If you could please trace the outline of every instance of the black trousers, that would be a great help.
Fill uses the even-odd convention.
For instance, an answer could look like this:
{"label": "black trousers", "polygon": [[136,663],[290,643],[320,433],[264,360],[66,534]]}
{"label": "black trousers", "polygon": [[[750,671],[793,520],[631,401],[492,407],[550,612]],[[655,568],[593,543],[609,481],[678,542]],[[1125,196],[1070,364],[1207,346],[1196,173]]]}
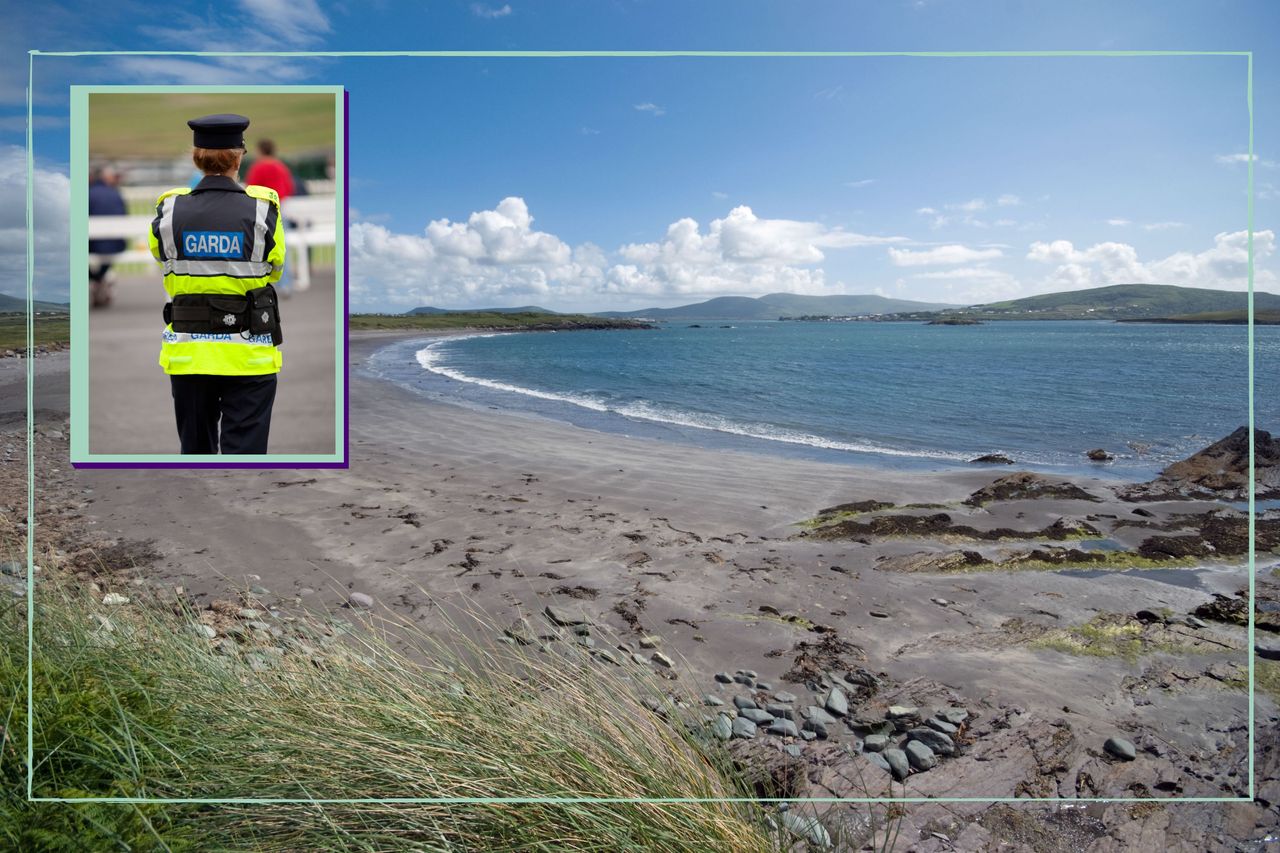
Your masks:
{"label": "black trousers", "polygon": [[171,385],[182,454],[266,454],[271,415],[277,386],[276,374],[257,376],[201,375],[171,375]]}

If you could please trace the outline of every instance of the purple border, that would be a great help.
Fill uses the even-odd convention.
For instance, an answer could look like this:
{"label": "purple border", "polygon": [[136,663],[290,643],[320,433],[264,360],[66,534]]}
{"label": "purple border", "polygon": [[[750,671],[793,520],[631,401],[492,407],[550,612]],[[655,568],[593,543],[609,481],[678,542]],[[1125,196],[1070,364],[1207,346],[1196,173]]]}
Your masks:
{"label": "purple border", "polygon": [[344,187],[343,230],[342,246],[344,275],[343,280],[343,338],[342,342],[343,374],[342,402],[343,410],[342,461],[304,462],[204,462],[200,461],[182,462],[96,462],[84,461],[70,463],[74,469],[309,469],[348,469],[350,464],[349,438],[350,434],[350,414],[349,385],[350,375],[349,352],[350,319],[349,244],[349,91],[343,88]]}

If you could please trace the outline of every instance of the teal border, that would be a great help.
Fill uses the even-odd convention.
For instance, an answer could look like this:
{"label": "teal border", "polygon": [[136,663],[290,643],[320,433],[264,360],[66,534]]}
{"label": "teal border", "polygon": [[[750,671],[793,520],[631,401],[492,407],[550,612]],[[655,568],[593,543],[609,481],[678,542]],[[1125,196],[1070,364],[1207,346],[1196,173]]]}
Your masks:
{"label": "teal border", "polygon": [[[1148,802],[1168,804],[1198,802],[1253,802],[1255,793],[1255,671],[1253,650],[1255,638],[1255,525],[1256,505],[1254,431],[1254,165],[1253,51],[1143,51],[1139,50],[1023,51],[569,51],[307,51],[285,52],[253,51],[30,51],[27,96],[27,184],[26,207],[27,237],[27,461],[28,467],[27,570],[28,657],[27,676],[27,800],[35,802],[81,802],[151,804],[306,804],[411,803],[433,804],[640,803],[668,804],[718,802],[784,802],[780,800],[748,798],[352,798],[327,799],[295,798],[41,798],[33,797],[32,666],[34,603],[33,543],[34,519],[33,393],[34,371],[33,303],[34,299],[33,166],[32,98],[35,57],[136,56],[269,57],[489,57],[570,58],[595,57],[630,58],[717,57],[910,57],[933,58],[962,57],[1078,57],[1234,56],[1247,59],[1246,102],[1249,128],[1247,182],[1247,286],[1249,483],[1248,616],[1248,795],[1243,797],[1115,798],[971,798],[956,797],[808,798],[785,802],[843,803],[1027,803]],[[228,92],[235,87],[213,87]]]}
{"label": "teal border", "polygon": [[[345,89],[341,86],[317,85],[258,86],[254,85],[186,85],[180,86],[124,85],[71,85],[70,90],[70,304],[71,308],[70,421],[70,460],[72,464],[127,466],[164,464],[170,467],[191,464],[194,458],[176,453],[94,453],[89,450],[89,389],[92,371],[86,346],[75,346],[75,341],[88,341],[89,309],[84,299],[79,298],[88,281],[81,281],[88,267],[87,234],[88,139],[89,97],[94,94],[329,94],[335,98],[335,221],[341,228],[346,204],[344,131],[345,127]],[[218,467],[230,467],[236,463],[253,463],[255,467],[287,467],[300,464],[341,464],[346,460],[345,433],[346,390],[344,373],[347,296],[344,287],[346,258],[339,238],[335,252],[335,366],[334,453],[307,454],[270,453],[264,456],[225,454],[213,458]],[[202,458],[200,467],[209,467]]]}

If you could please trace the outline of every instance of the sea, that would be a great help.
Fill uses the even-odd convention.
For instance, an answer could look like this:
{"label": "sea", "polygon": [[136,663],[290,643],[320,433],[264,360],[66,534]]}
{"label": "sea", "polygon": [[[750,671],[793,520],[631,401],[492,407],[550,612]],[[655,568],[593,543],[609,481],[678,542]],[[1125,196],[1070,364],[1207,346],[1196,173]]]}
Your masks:
{"label": "sea", "polygon": [[[970,459],[1002,452],[1024,468],[1129,480],[1148,477],[1249,422],[1248,330],[1243,326],[1134,324],[1096,321],[1004,321],[975,326],[935,326],[903,322],[811,322],[663,323],[656,329],[481,334],[399,341],[376,352],[369,365],[374,372],[428,397],[465,406],[506,410],[624,435],[831,462],[909,470],[971,468]],[[1255,327],[1255,422],[1258,429],[1280,429],[1280,326]],[[1085,452],[1100,447],[1116,457],[1105,465],[1086,460]]]}

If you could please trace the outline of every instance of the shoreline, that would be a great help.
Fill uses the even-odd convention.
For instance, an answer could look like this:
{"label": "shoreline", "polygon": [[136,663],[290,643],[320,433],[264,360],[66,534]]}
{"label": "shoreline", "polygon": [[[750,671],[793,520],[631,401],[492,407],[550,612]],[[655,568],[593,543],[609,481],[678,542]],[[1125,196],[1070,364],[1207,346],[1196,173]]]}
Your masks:
{"label": "shoreline", "polygon": [[[835,648],[847,666],[874,673],[882,688],[869,702],[968,708],[978,737],[965,753],[894,787],[910,796],[1011,796],[1023,781],[1042,795],[1071,797],[1082,772],[1111,796],[1170,775],[1186,797],[1237,785],[1247,702],[1231,680],[1246,660],[1241,629],[1212,622],[1205,630],[1169,627],[1192,652],[1133,620],[1134,612],[1185,614],[1246,584],[1242,565],[1172,566],[1165,572],[992,571],[953,573],[893,568],[919,552],[970,548],[992,557],[1031,546],[1014,540],[962,544],[950,534],[822,539],[798,534],[823,509],[858,501],[891,502],[895,509],[850,516],[946,514],[976,528],[1042,529],[1060,518],[1130,517],[1134,506],[1115,499],[1112,483],[1095,478],[1065,478],[1102,499],[1098,502],[1043,497],[967,507],[965,498],[1009,469],[941,473],[894,472],[639,440],[515,414],[440,403],[368,375],[362,366],[374,350],[394,340],[433,338],[415,330],[351,336],[351,469],[343,471],[168,471],[161,502],[143,472],[66,470],[65,437],[49,412],[37,434],[44,537],[68,524],[85,527],[79,545],[137,555],[135,572],[170,588],[178,586],[200,607],[254,587],[257,602],[343,616],[356,592],[428,633],[453,606],[481,610],[493,624],[544,623],[547,605],[579,614],[604,635],[624,637],[635,653],[643,637],[677,663],[671,690],[694,701],[708,693],[728,704],[743,688],[714,680],[714,673],[753,670],[758,680],[816,701],[822,694],[785,678],[808,655]],[[837,749],[863,737],[843,730],[829,741],[797,742],[802,762],[855,762],[878,785],[889,775]],[[1101,618],[1133,627],[1140,652],[1071,650]],[[1164,748],[1126,765],[1100,758],[1102,743],[1113,735]],[[733,744],[753,764],[775,760],[783,740],[765,734]],[[1155,521],[1212,504],[1185,501],[1151,505]],[[806,796],[851,796],[836,777],[824,777]],[[1068,734],[1052,761],[1030,744]],[[1259,726],[1276,714],[1275,704],[1259,693]],[[1126,545],[1149,534],[1133,527]],[[1045,778],[1047,760],[1062,767]]]}

